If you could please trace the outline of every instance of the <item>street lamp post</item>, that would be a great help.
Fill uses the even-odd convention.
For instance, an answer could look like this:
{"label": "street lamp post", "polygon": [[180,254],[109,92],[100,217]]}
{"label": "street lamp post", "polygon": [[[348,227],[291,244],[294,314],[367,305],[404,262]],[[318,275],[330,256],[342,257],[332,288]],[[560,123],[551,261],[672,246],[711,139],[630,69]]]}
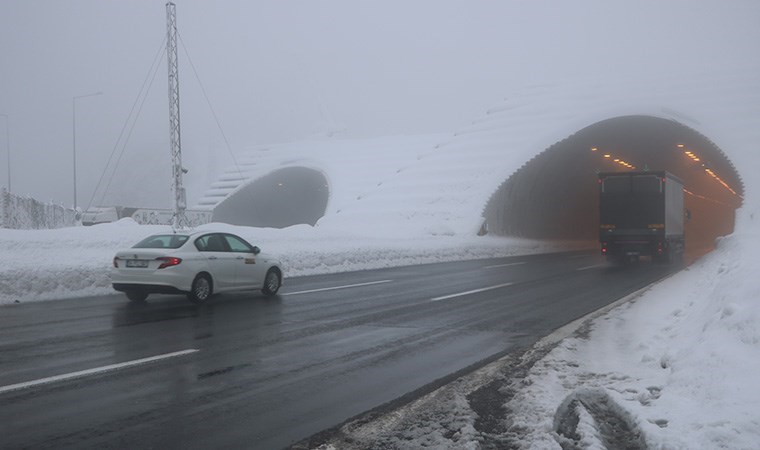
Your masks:
{"label": "street lamp post", "polygon": [[9,126],[9,115],[0,113],[0,116],[5,117],[6,135],[6,140],[7,162],[7,170],[8,192],[12,192],[11,185],[11,169],[10,162],[11,164],[10,151]]}
{"label": "street lamp post", "polygon": [[78,209],[77,208],[77,174],[76,151],[76,100],[80,98],[102,95],[102,91],[97,91],[99,92],[94,93],[75,96],[72,98],[73,120],[73,172],[74,194],[74,210]]}

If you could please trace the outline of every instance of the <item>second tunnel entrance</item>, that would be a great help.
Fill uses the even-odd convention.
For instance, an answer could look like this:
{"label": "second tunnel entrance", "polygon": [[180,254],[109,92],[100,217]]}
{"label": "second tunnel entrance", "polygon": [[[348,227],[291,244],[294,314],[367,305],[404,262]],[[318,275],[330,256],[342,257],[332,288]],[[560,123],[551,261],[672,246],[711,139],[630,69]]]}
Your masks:
{"label": "second tunnel entrance", "polygon": [[213,221],[245,226],[283,228],[298,224],[314,225],[324,214],[329,200],[329,187],[325,176],[319,171],[303,167],[288,167],[273,172],[260,178],[236,191],[216,206],[213,213]]}

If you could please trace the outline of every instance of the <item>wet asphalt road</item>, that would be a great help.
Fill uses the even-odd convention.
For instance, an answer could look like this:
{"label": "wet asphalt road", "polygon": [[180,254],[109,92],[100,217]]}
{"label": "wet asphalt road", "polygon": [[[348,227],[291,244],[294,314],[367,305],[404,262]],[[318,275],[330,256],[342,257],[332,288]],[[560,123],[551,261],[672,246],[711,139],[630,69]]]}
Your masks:
{"label": "wet asphalt road", "polygon": [[[194,306],[181,296],[151,296],[146,304],[130,304],[123,295],[0,306],[0,448],[281,448],[499,353],[528,346],[555,329],[662,277],[667,269],[659,264],[642,264],[624,269],[607,266],[595,253],[577,252],[426,265],[289,279],[278,297],[268,299],[256,293],[217,296],[204,306]],[[181,351],[189,353],[37,385],[7,389],[12,385]]]}

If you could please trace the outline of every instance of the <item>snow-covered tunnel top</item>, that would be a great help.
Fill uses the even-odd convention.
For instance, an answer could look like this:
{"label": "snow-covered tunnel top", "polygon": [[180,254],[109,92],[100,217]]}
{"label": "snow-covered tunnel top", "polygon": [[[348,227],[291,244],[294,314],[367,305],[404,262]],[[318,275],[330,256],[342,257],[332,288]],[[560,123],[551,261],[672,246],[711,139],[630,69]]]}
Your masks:
{"label": "snow-covered tunnel top", "polygon": [[[578,214],[566,216],[554,214],[563,210],[585,211],[582,217],[593,217],[595,172],[601,171],[638,169],[669,170],[684,179],[691,199],[698,215],[729,217],[727,221],[712,224],[712,235],[728,233],[733,227],[733,210],[741,204],[751,214],[758,210],[757,148],[760,130],[760,69],[747,67],[647,80],[575,82],[538,85],[522,88],[464,128],[451,134],[360,139],[327,138],[250,149],[206,192],[199,207],[237,210],[258,208],[253,225],[279,227],[297,223],[315,223],[320,227],[368,232],[379,236],[476,234],[486,225],[491,233],[540,237],[583,238],[592,236],[589,219],[576,224]],[[288,198],[305,200],[299,206],[283,197],[281,201],[265,203],[260,199],[277,197],[273,189],[292,186],[303,191]],[[285,222],[277,207],[291,210]],[[262,215],[279,218],[268,222]],[[311,185],[301,175],[314,178]],[[325,191],[315,196],[315,186]],[[541,228],[537,224],[556,224]],[[557,232],[570,229],[576,233]]]}

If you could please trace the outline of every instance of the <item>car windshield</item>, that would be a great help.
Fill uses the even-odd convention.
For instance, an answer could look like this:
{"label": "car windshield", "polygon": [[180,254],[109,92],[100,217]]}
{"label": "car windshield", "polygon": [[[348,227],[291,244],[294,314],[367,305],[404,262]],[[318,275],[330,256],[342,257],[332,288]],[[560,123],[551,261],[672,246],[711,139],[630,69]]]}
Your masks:
{"label": "car windshield", "polygon": [[132,247],[135,248],[157,248],[176,249],[182,246],[187,241],[189,236],[183,235],[170,234],[168,235],[156,235],[146,238]]}

